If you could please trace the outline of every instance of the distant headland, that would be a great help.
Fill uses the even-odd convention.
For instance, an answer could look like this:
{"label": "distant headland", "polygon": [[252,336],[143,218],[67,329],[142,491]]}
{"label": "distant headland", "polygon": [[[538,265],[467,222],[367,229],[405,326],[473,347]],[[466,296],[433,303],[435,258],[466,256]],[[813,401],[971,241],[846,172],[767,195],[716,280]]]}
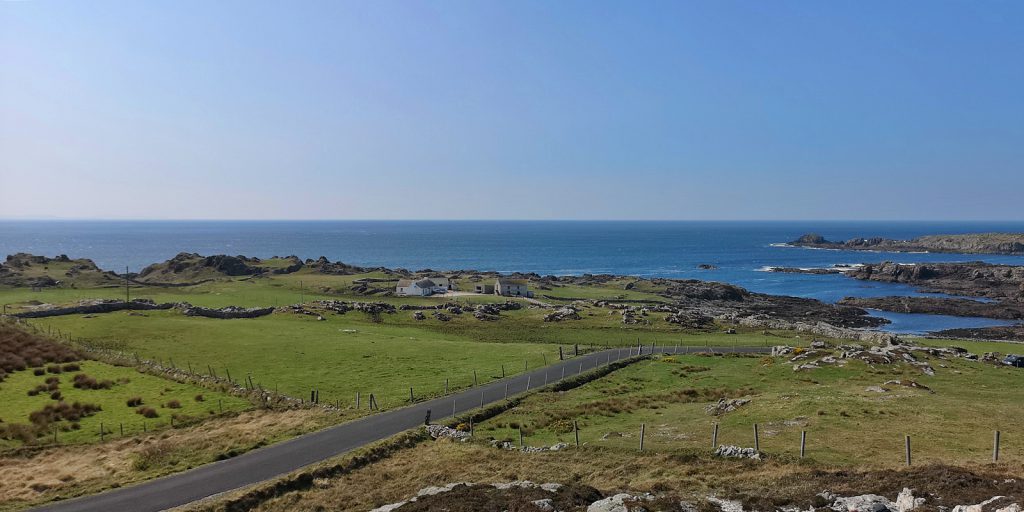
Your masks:
{"label": "distant headland", "polygon": [[877,237],[873,238],[855,238],[845,241],[831,241],[818,234],[810,233],[788,243],[789,246],[829,249],[900,252],[927,252],[1024,255],[1024,233],[989,233],[923,236],[907,240],[900,240]]}

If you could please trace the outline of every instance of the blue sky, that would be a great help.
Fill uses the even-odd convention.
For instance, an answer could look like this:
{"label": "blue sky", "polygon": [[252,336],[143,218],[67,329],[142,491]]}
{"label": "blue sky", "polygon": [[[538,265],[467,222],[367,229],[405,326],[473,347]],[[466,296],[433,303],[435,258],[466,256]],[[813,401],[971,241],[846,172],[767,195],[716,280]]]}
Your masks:
{"label": "blue sky", "polygon": [[1024,219],[1024,2],[907,1],[893,2],[672,2],[532,1],[494,2],[475,0],[434,2],[192,2],[9,2],[0,4],[0,217],[291,219]]}

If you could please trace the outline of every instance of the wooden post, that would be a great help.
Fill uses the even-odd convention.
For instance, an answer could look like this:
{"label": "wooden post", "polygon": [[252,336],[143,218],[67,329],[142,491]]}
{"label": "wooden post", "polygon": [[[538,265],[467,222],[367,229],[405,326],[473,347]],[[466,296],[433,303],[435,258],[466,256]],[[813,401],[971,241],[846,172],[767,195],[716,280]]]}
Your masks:
{"label": "wooden post", "polygon": [[412,402],[414,402],[414,398],[413,387],[410,386],[409,391],[410,397],[409,401]]}
{"label": "wooden post", "polygon": [[501,368],[501,374],[502,378],[505,378],[506,376],[504,365],[502,363]]}
{"label": "wooden post", "polygon": [[640,432],[640,436],[639,451],[643,451],[644,446],[645,432],[645,424],[643,423],[642,422]]}
{"label": "wooden post", "polygon": [[759,446],[759,434],[758,427],[757,423],[754,423],[753,428],[754,431],[755,451],[758,452],[760,451]]}
{"label": "wooden post", "polygon": [[720,424],[716,423],[713,425],[712,442],[712,448],[717,448],[718,446],[717,442],[719,429],[719,425]]}
{"label": "wooden post", "polygon": [[527,390],[531,389],[530,388],[532,376],[529,376],[528,374],[528,379],[526,389]]}
{"label": "wooden post", "polygon": [[578,424],[576,420],[573,421],[574,430],[576,447],[579,448],[580,446],[579,437],[579,433]]}
{"label": "wooden post", "polygon": [[579,347],[578,343],[576,344],[574,344],[574,356],[579,356]]}
{"label": "wooden post", "polygon": [[105,440],[104,439],[104,427],[102,421],[100,424],[100,433],[101,441]]}
{"label": "wooden post", "polygon": [[123,423],[119,423],[120,436],[123,437],[124,435]]}
{"label": "wooden post", "polygon": [[507,399],[508,397],[508,384],[506,381],[504,388],[504,398]]}
{"label": "wooden post", "polygon": [[906,466],[910,466],[912,461],[911,456],[911,439],[909,435],[905,435],[905,450]]}
{"label": "wooden post", "polygon": [[994,431],[993,446],[993,456],[992,458],[993,462],[998,462],[1000,447],[1000,431]]}
{"label": "wooden post", "polygon": [[360,406],[361,397],[360,392],[357,391],[356,393],[356,397],[355,406],[356,410],[359,410]]}
{"label": "wooden post", "polygon": [[801,459],[805,457],[806,441],[806,437],[807,433],[804,429],[804,431],[801,431],[800,452],[800,457]]}
{"label": "wooden post", "polygon": [[230,375],[230,372],[228,368],[225,368],[226,375],[229,382],[229,383],[233,383],[232,379]]}
{"label": "wooden post", "polygon": [[564,356],[562,347],[560,345],[559,347],[559,360],[564,360]]}
{"label": "wooden post", "polygon": [[193,369],[192,368],[190,362],[187,362],[187,364],[189,372],[190,375],[194,375]]}
{"label": "wooden post", "polygon": [[527,371],[528,371],[528,360],[524,359],[524,372]]}
{"label": "wooden post", "polygon": [[446,396],[449,392],[449,378],[446,378],[445,381],[445,394]]}
{"label": "wooden post", "polygon": [[457,414],[456,400],[457,399],[453,398],[453,404],[452,415],[454,418]]}
{"label": "wooden post", "polygon": [[524,437],[522,428],[520,425],[519,429],[520,447],[522,450],[525,446],[524,441]]}
{"label": "wooden post", "polygon": [[547,365],[546,354],[542,354],[543,361],[543,365],[545,366]]}
{"label": "wooden post", "polygon": [[478,385],[477,372],[475,369],[473,372],[474,387]]}

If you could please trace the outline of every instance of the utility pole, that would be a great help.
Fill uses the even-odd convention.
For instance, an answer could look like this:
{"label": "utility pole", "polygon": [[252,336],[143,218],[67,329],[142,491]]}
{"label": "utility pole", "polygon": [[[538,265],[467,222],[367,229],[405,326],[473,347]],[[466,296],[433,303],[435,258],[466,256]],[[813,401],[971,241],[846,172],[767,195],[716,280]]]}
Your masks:
{"label": "utility pole", "polygon": [[128,271],[129,273],[129,268],[126,264],[125,282],[126,294],[126,303],[131,301],[130,300],[129,281]]}

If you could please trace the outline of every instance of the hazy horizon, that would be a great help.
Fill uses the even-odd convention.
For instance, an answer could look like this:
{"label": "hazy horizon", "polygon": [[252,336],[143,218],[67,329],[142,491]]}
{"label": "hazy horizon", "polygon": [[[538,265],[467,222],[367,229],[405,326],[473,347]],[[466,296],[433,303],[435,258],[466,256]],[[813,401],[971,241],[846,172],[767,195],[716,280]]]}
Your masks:
{"label": "hazy horizon", "polygon": [[171,4],[96,1],[0,3],[0,218],[56,220],[803,220],[1024,220],[1020,194],[1024,187],[1024,65],[1024,3],[906,2],[897,3],[713,2],[626,4],[611,2],[278,3],[185,1]]}

